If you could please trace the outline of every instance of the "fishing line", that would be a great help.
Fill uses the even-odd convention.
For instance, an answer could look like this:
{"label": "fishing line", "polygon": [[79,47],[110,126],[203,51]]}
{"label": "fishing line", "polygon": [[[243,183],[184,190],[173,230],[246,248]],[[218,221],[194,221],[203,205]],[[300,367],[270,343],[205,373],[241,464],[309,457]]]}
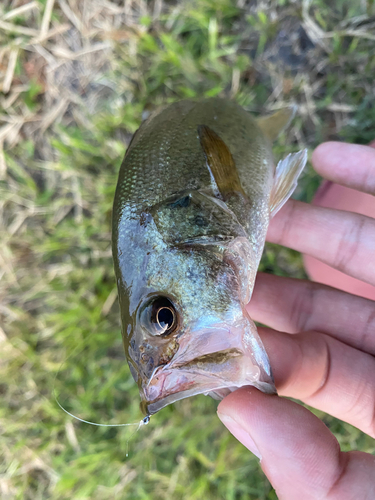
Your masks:
{"label": "fishing line", "polygon": [[67,410],[59,399],[59,395],[57,393],[57,387],[58,377],[62,371],[63,365],[75,355],[81,346],[82,345],[78,345],[73,351],[73,352],[62,361],[60,367],[57,372],[54,378],[53,389],[53,395],[55,400],[58,405],[66,414],[75,419],[81,422],[99,427],[118,427],[137,426],[136,430],[133,432],[127,441],[126,452],[126,456],[128,456],[128,446],[129,442],[134,435],[138,432],[140,428],[149,423],[152,416],[148,415],[139,421],[131,423],[106,424],[102,423],[94,422],[80,417]]}
{"label": "fishing line", "polygon": [[[139,430],[142,426],[147,425],[150,421],[151,416],[149,415],[145,417],[144,418],[144,419],[139,422],[139,424],[137,428],[130,436],[127,440],[126,443],[126,457],[128,457],[129,453],[129,443],[130,441],[133,437]],[[127,425],[131,425],[133,424],[129,424]]]}
{"label": "fishing line", "polygon": [[62,405],[57,398],[56,394],[54,389],[54,395],[56,402],[61,409],[67,414],[77,420],[91,425],[102,427],[121,427],[138,425],[138,427],[135,431],[130,437],[129,440],[143,425],[147,425],[150,421],[150,416],[147,416],[138,422],[133,423],[111,424],[103,424],[89,421],[81,418],[71,413],[62,406]]}
{"label": "fishing line", "polygon": [[104,424],[93,422],[86,420],[82,419],[68,411],[61,405],[57,398],[56,393],[54,387],[54,395],[56,402],[61,409],[67,414],[77,420],[81,422],[96,426],[103,427],[119,427],[132,426],[137,425],[136,429],[129,437],[126,441],[126,451],[125,455],[128,459],[129,453],[129,443],[135,435],[140,429],[142,427],[148,424],[150,421],[151,416],[149,415],[144,418],[138,422],[125,424]]}

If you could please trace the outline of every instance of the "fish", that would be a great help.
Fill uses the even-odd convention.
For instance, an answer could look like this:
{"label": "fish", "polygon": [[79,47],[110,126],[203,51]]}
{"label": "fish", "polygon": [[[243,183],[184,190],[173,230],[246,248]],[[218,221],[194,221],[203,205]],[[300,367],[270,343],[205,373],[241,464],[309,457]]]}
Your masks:
{"label": "fish", "polygon": [[232,100],[220,98],[182,100],[152,112],[132,137],[120,169],[113,205],[112,245],[120,308],[123,342],[129,368],[139,388],[142,411],[147,418],[175,401],[199,394],[209,395],[219,400],[240,386],[251,385],[266,393],[275,394],[276,390],[269,359],[256,328],[246,309],[251,297],[269,222],[292,194],[307,160],[307,150],[290,154],[276,165],[272,153],[272,142],[289,123],[294,113],[293,107],[282,109],[271,115],[256,118]]}

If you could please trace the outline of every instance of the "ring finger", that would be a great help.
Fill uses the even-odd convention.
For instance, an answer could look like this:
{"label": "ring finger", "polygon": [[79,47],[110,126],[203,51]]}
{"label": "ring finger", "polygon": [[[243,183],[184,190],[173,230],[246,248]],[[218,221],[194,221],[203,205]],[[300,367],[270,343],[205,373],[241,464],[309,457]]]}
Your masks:
{"label": "ring finger", "polygon": [[375,357],[349,346],[330,336],[314,331],[291,335],[266,328],[259,328],[259,332],[269,356],[275,379],[276,386],[280,395],[296,398],[316,408],[326,412],[357,427],[371,436],[375,438],[375,388],[373,381],[375,370]]}
{"label": "ring finger", "polygon": [[252,298],[247,308],[252,319],[268,326],[287,333],[296,333],[309,330],[316,330],[332,336],[356,348],[375,355],[375,303],[370,300],[343,292],[330,287],[309,281],[275,276],[258,272]]}

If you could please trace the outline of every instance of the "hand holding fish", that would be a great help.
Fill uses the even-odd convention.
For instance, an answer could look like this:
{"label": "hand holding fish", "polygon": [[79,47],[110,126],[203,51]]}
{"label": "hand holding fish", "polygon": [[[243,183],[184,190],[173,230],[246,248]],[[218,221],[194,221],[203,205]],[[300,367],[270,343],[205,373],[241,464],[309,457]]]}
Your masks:
{"label": "hand holding fish", "polygon": [[[283,396],[293,397],[351,424],[375,438],[375,305],[373,301],[312,282],[258,274],[252,299],[248,307],[251,318],[271,327],[258,329],[269,356],[278,393]],[[244,387],[230,394],[218,406],[218,415],[231,432],[247,447],[261,459],[261,465],[281,500],[325,498],[330,499],[375,498],[375,456],[357,451],[341,452],[338,442],[323,423],[306,409],[289,400],[260,392],[253,387]],[[375,219],[362,215],[309,205],[290,200],[270,224],[267,239],[315,257],[346,274],[375,286]],[[375,150],[370,147],[337,143],[326,143],[319,146],[313,154],[312,161],[315,169],[326,178],[343,185],[375,195]]]}

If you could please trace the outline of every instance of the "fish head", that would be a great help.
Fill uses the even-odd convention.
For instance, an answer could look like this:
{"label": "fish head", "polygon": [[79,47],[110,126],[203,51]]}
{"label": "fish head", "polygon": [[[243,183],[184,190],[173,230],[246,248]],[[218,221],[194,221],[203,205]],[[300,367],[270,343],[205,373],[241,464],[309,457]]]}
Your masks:
{"label": "fish head", "polygon": [[142,271],[134,274],[132,285],[125,290],[129,301],[120,300],[122,317],[124,345],[130,369],[139,387],[141,398],[141,409],[147,416],[155,413],[167,405],[181,399],[203,393],[220,399],[237,387],[252,384],[267,392],[275,392],[269,361],[254,324],[246,312],[243,289],[233,244],[229,253],[224,247],[191,244],[180,247],[153,247],[152,251],[146,253],[141,265]]}

